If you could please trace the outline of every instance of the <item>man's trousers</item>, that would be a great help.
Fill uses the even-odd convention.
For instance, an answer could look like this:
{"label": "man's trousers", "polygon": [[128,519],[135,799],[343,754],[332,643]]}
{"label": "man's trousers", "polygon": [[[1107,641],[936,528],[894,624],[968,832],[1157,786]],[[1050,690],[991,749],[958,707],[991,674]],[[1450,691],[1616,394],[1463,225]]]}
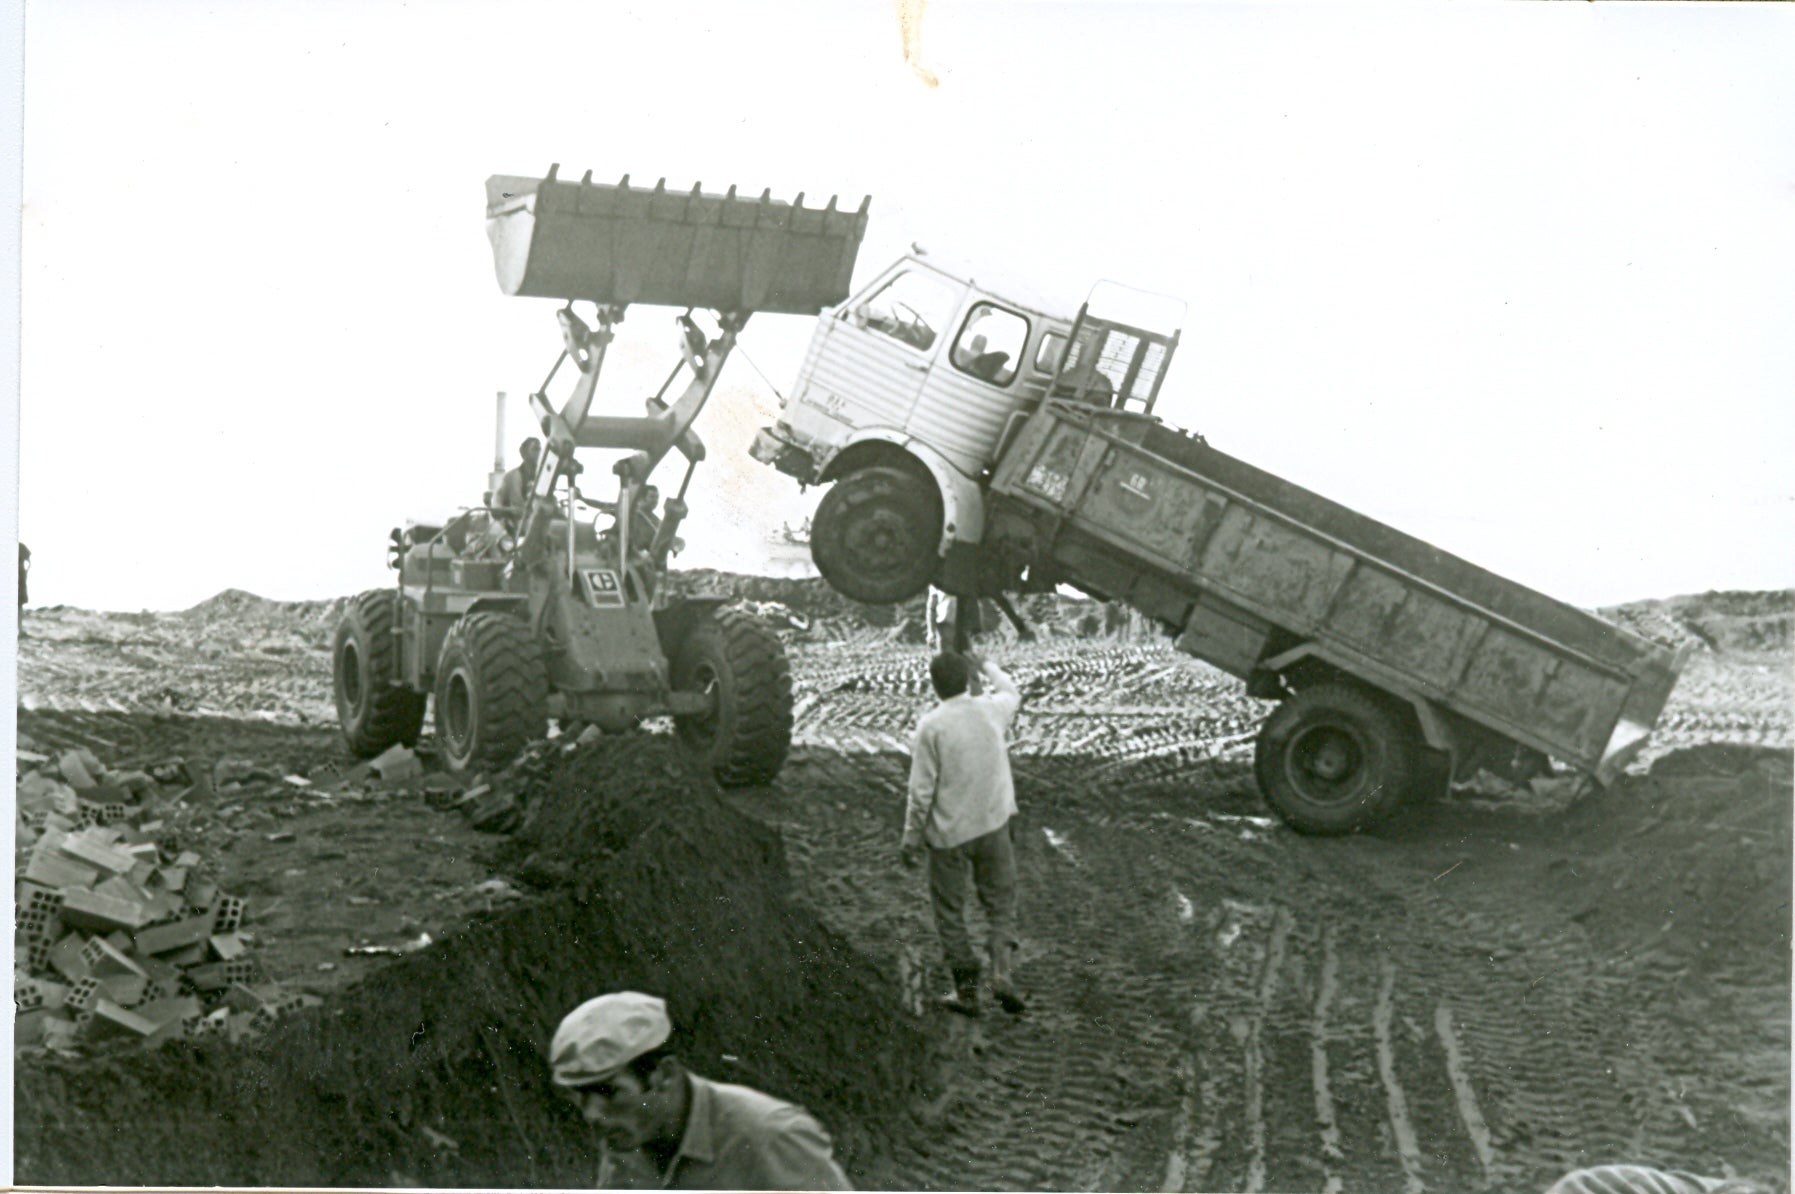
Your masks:
{"label": "man's trousers", "polygon": [[936,928],[950,969],[976,969],[980,964],[965,920],[969,891],[974,889],[989,926],[988,944],[993,974],[1006,974],[1019,943],[1016,933],[1016,866],[1009,824],[954,847],[929,849],[929,885]]}

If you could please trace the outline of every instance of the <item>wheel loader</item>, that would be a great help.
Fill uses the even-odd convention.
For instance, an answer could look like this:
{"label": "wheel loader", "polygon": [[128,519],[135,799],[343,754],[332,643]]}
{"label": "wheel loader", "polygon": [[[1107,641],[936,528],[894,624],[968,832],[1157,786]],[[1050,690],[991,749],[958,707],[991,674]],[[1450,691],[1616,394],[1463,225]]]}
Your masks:
{"label": "wheel loader", "polygon": [[[560,180],[555,166],[542,178],[496,175],[487,181],[487,227],[500,288],[509,295],[559,299],[560,355],[529,402],[545,443],[521,509],[502,505],[498,463],[485,504],[437,524],[412,524],[391,532],[388,560],[398,583],[357,596],[337,630],[333,654],[334,692],[344,741],[361,758],[417,741],[432,700],[436,741],[448,769],[460,772],[500,765],[547,729],[548,719],[620,733],[651,717],[672,715],[678,737],[726,787],[763,783],[777,773],[789,749],[792,718],[790,671],[781,642],[763,623],[720,597],[674,595],[666,571],[688,508],[685,493],[706,449],[693,428],[748,317],[755,312],[814,314],[846,297],[871,200],[854,211],[757,197],[631,186],[627,175],[615,185]],[[597,413],[593,401],[605,356],[630,305],[684,308],[673,320],[678,361],[640,413]],[[614,496],[594,499],[582,492],[580,449],[610,451]],[[663,502],[650,477],[675,452],[686,464],[675,494]],[[572,391],[557,408],[548,397],[550,386],[571,365]],[[714,331],[704,331],[695,313],[703,308]]]}

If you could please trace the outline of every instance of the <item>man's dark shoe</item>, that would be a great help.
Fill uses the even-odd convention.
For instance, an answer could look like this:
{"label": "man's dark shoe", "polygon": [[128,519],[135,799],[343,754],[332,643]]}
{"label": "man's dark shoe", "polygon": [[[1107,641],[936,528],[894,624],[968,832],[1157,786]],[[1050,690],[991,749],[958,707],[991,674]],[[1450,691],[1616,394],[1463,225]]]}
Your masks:
{"label": "man's dark shoe", "polygon": [[1007,981],[999,982],[995,980],[992,984],[992,992],[1002,1010],[1011,1015],[1020,1015],[1026,1010],[1027,1004],[1026,998],[1013,984]]}
{"label": "man's dark shoe", "polygon": [[935,1002],[940,1008],[974,1018],[981,1015],[979,1000],[979,969],[975,968],[953,968],[952,975],[954,987],[952,991],[937,998]]}

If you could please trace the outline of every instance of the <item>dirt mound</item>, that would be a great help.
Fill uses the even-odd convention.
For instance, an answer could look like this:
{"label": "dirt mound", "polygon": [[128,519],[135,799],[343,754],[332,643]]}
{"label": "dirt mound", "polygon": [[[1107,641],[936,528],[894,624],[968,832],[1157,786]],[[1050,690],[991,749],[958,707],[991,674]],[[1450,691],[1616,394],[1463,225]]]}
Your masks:
{"label": "dirt mound", "polygon": [[1658,760],[1646,776],[1626,778],[1610,793],[1571,813],[1564,838],[1572,844],[1560,878],[1584,904],[1576,916],[1591,930],[1628,949],[1666,953],[1705,965],[1787,974],[1789,948],[1791,873],[1791,758],[1788,751],[1719,742],[1674,752]]}
{"label": "dirt mound", "polygon": [[1667,645],[1730,653],[1787,652],[1795,642],[1795,590],[1717,591],[1657,600],[1646,600],[1598,610],[1598,614],[1630,630]]}
{"label": "dirt mound", "polygon": [[282,638],[314,648],[326,648],[351,598],[297,601],[278,601],[237,589],[227,589],[173,616],[174,625],[211,637],[220,634],[246,636],[264,643],[271,638]]}
{"label": "dirt mound", "polygon": [[83,1063],[51,1060],[16,1073],[15,1149],[20,1180],[47,1184],[589,1186],[595,1160],[589,1131],[547,1085],[542,1052],[561,1014],[604,989],[637,988],[666,996],[678,1030],[672,1044],[700,1074],[757,1086],[808,1105],[836,1135],[838,1156],[863,1185],[877,1182],[885,1149],[923,1065],[921,1036],[896,1010],[894,985],[813,917],[786,903],[787,877],[777,834],[723,806],[666,739],[643,737],[605,742],[565,755],[530,795],[524,846],[549,855],[578,879],[537,900],[476,923],[425,952],[392,963],[325,1007],[279,1026],[256,1051],[180,1044],[154,1054]]}

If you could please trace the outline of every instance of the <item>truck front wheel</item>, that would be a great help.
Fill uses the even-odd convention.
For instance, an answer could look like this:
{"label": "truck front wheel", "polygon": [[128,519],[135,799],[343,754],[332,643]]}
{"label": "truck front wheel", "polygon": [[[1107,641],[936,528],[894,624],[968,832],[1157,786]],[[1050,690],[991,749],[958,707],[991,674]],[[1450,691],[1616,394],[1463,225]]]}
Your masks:
{"label": "truck front wheel", "polygon": [[881,466],[861,469],[836,482],[823,497],[813,520],[811,536],[813,560],[827,583],[852,600],[879,605],[899,603],[924,592],[936,572],[943,521],[942,501],[932,481],[900,468]]}
{"label": "truck front wheel", "polygon": [[1338,835],[1361,831],[1390,815],[1401,805],[1414,781],[1419,742],[1406,720],[1376,695],[1350,684],[1335,682],[1299,691],[1269,716],[1255,741],[1255,776],[1268,805],[1292,827],[1304,833]]}
{"label": "truck front wheel", "polygon": [[462,616],[445,638],[437,669],[434,721],[438,741],[449,770],[463,772],[480,765],[505,763],[527,743],[546,733],[548,680],[537,643],[525,622],[505,614],[478,612]]}
{"label": "truck front wheel", "polygon": [[724,788],[765,784],[777,775],[789,751],[794,720],[789,660],[779,639],[757,619],[740,610],[723,608],[696,621],[673,653],[671,678],[674,690],[706,693],[708,710],[675,717],[678,736]]}
{"label": "truck front wheel", "polygon": [[351,602],[335,632],[333,647],[333,688],[341,732],[349,751],[358,757],[374,757],[395,744],[414,745],[420,733],[428,696],[400,686],[395,625],[399,611],[399,595],[391,589],[365,591]]}

